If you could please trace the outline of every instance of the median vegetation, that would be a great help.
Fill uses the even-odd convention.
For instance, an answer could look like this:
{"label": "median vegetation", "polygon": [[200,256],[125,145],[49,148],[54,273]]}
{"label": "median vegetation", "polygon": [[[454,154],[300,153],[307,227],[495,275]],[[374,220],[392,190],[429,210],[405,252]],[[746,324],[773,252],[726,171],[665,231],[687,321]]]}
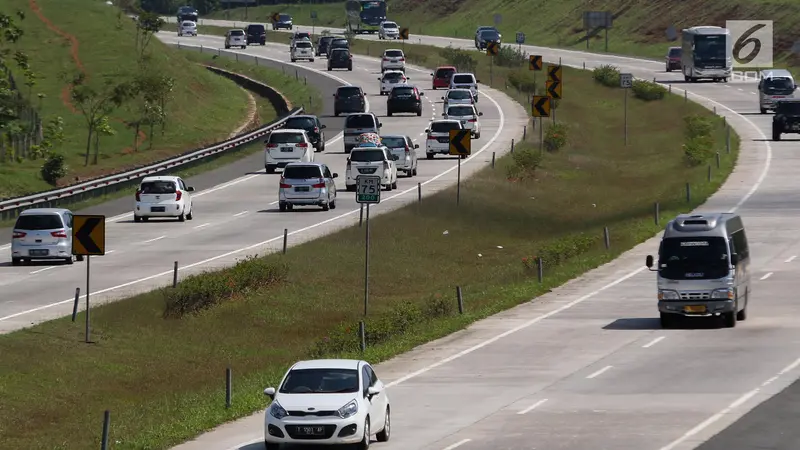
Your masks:
{"label": "median vegetation", "polygon": [[[236,268],[182,280],[176,289],[166,288],[95,308],[92,314],[96,345],[82,344],[82,312],[75,324],[68,317],[0,337],[4,363],[0,370],[0,429],[6,430],[0,442],[2,448],[55,448],[65,441],[77,448],[91,448],[100,439],[102,410],[112,410],[112,436],[118,448],[167,448],[221,423],[264,408],[263,387],[275,384],[289,363],[308,357],[363,357],[375,363],[457,330],[477,320],[532,299],[601,264],[657,233],[669,217],[695,208],[720,186],[734,166],[739,146],[734,133],[730,154],[724,150],[724,122],[699,106],[672,95],[655,102],[629,101],[628,146],[624,144],[622,95],[597,83],[591,73],[564,68],[565,88],[555,118],[544,118],[547,147],[539,141],[539,122],[529,122],[524,140],[518,135],[514,152],[462,182],[458,204],[455,186],[371,220],[372,254],[370,273],[370,297],[366,322],[367,351],[360,354],[359,321],[363,319],[363,228],[349,227],[320,239],[289,248],[287,252],[241,262]],[[721,166],[713,165],[709,182],[707,165],[689,165],[682,143],[690,114],[707,120]],[[493,66],[491,85],[526,104],[538,85],[511,82],[512,77],[523,78],[524,67]],[[419,54],[429,68],[453,62],[452,50],[406,44],[406,54]],[[489,61],[483,53],[471,52],[478,79],[489,84]],[[354,42],[354,51],[375,56],[394,43]],[[233,407],[225,409],[224,378],[226,367],[233,369]],[[654,225],[652,213],[655,202],[660,204],[662,225]],[[408,71],[418,85],[427,87],[427,75]],[[464,312],[459,314],[455,287],[462,288]],[[493,138],[488,134],[473,143],[473,153]],[[471,157],[489,162],[494,147]],[[608,227],[610,248],[605,248],[603,230]],[[690,183],[692,196],[688,203],[683,188]],[[493,107],[481,101],[480,109]]]}

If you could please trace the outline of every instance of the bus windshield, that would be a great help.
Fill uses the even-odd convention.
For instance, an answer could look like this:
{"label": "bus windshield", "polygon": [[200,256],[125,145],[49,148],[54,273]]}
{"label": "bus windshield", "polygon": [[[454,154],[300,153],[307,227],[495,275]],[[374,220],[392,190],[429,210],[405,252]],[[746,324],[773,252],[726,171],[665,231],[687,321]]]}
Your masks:
{"label": "bus windshield", "polygon": [[362,19],[385,19],[387,10],[385,1],[364,0],[360,2],[361,6],[361,11],[360,15]]}
{"label": "bus windshield", "polygon": [[662,240],[659,251],[659,272],[662,277],[675,280],[710,279],[717,279],[727,276],[729,271],[728,248],[725,240],[721,237],[697,237],[685,238],[673,237]]}
{"label": "bus windshield", "polygon": [[696,35],[694,43],[694,51],[695,59],[710,61],[716,61],[723,62],[727,59],[726,36],[724,35]]}

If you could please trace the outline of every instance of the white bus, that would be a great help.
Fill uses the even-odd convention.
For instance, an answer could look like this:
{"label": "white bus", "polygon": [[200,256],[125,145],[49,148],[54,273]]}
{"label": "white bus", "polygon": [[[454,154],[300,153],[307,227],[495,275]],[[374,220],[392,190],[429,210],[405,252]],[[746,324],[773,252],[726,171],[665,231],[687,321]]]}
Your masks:
{"label": "white bus", "polygon": [[732,59],[729,42],[730,32],[727,28],[712,26],[699,26],[682,30],[682,47],[681,64],[684,77],[686,82],[695,82],[700,79],[709,79],[727,82],[732,75]]}

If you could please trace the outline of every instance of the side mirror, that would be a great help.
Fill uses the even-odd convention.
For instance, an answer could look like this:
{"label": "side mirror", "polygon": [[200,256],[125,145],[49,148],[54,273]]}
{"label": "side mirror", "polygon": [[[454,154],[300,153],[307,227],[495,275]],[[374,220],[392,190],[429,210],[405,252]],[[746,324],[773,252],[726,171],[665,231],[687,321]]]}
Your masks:
{"label": "side mirror", "polygon": [[380,81],[382,79],[379,77],[376,79]]}
{"label": "side mirror", "polygon": [[444,98],[446,97],[441,97],[442,100],[446,99]]}
{"label": "side mirror", "polygon": [[419,148],[419,144],[414,144],[414,148],[417,149]]}
{"label": "side mirror", "polygon": [[479,111],[478,116],[482,116],[483,114],[484,113],[480,112]]}
{"label": "side mirror", "polygon": [[424,92],[420,92],[419,94],[420,96],[424,96],[425,95]]}
{"label": "side mirror", "polygon": [[336,97],[336,94],[331,95],[334,97]]}
{"label": "side mirror", "polygon": [[398,161],[399,160],[399,156],[395,155],[393,155],[393,159],[394,161]]}
{"label": "side mirror", "polygon": [[442,113],[442,117],[446,117],[448,115],[446,113]]}
{"label": "side mirror", "polygon": [[264,394],[272,399],[274,399],[276,392],[275,388],[271,387],[269,387],[264,390]]}
{"label": "side mirror", "polygon": [[382,123],[379,122],[378,125],[379,128],[382,127]]}
{"label": "side mirror", "polygon": [[269,142],[268,138],[267,140],[264,140],[263,142],[264,144],[268,144]]}
{"label": "side mirror", "polygon": [[339,174],[338,176],[338,173],[333,173],[332,178],[338,178]]}
{"label": "side mirror", "polygon": [[194,192],[195,190],[195,188],[190,186],[188,188],[187,186],[187,191],[190,192]]}
{"label": "side mirror", "polygon": [[477,79],[476,78],[476,83],[480,83],[481,81]]}
{"label": "side mirror", "polygon": [[431,76],[435,76],[432,72],[430,75]]}
{"label": "side mirror", "polygon": [[646,260],[646,264],[645,264],[648,269],[651,269],[654,263],[653,256],[651,255],[647,255]]}
{"label": "side mirror", "polygon": [[424,132],[426,133],[430,133],[430,129],[425,129]]}
{"label": "side mirror", "polygon": [[381,392],[381,389],[377,387],[369,387],[367,391],[367,395],[370,399]]}
{"label": "side mirror", "polygon": [[730,255],[731,264],[734,265],[735,265],[739,262],[739,258],[738,254],[734,253]]}
{"label": "side mirror", "polygon": [[326,127],[325,123],[324,125],[323,123],[320,127],[320,129],[325,129]]}

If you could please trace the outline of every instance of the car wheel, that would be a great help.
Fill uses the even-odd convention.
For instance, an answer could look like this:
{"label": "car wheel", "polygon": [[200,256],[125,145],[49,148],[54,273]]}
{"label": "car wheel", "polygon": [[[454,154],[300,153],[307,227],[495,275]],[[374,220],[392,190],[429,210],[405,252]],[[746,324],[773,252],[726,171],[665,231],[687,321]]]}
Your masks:
{"label": "car wheel", "polygon": [[426,153],[426,157],[429,161],[430,160],[434,159],[434,154],[432,153]]}
{"label": "car wheel", "polygon": [[417,171],[417,167],[415,166],[413,170],[413,176],[416,176],[418,174]]}
{"label": "car wheel", "polygon": [[781,133],[776,131],[773,131],[772,136],[773,137],[773,141],[780,141],[781,139]]}
{"label": "car wheel", "polygon": [[182,212],[178,217],[178,221],[180,222],[184,222],[186,218],[184,214]]}
{"label": "car wheel", "polygon": [[670,314],[666,313],[660,313],[660,324],[663,329],[667,329],[671,327],[672,323],[672,318]]}
{"label": "car wheel", "polygon": [[310,62],[314,62],[315,60],[316,59],[312,58],[311,57]]}
{"label": "car wheel", "polygon": [[723,319],[723,323],[724,327],[728,328],[732,328],[736,326],[736,313],[734,312],[729,312],[731,313],[726,313],[722,315]]}
{"label": "car wheel", "polygon": [[332,71],[332,68],[329,66],[328,65],[327,71]]}
{"label": "car wheel", "polygon": [[73,257],[70,257],[65,259],[65,264],[70,265],[74,264]]}
{"label": "car wheel", "polygon": [[422,111],[420,108],[417,112],[417,116],[421,116],[422,115]]}
{"label": "car wheel", "polygon": [[82,262],[84,260],[84,256],[82,255],[76,255],[76,259],[78,262]]}
{"label": "car wheel", "polygon": [[767,113],[767,109],[765,108],[760,108],[760,112],[761,114],[765,114]]}
{"label": "car wheel", "polygon": [[391,184],[392,189],[397,189],[397,181],[396,181]]}
{"label": "car wheel", "polygon": [[385,186],[387,192],[391,192],[393,188],[392,187],[392,183],[390,183],[386,185]]}
{"label": "car wheel", "polygon": [[364,435],[361,442],[356,445],[360,450],[368,450],[370,446],[371,434],[370,423],[369,418],[366,418],[364,426]]}
{"label": "car wheel", "polygon": [[266,165],[265,168],[267,174],[274,174],[276,169],[276,167],[271,165]]}
{"label": "car wheel", "polygon": [[352,192],[356,191],[356,185],[346,185],[346,189],[348,192]]}
{"label": "car wheel", "polygon": [[186,215],[186,219],[189,220],[193,220],[193,210],[189,210],[191,211]]}
{"label": "car wheel", "polygon": [[279,450],[280,448],[280,444],[278,443],[273,443],[265,442],[265,449],[268,450]]}
{"label": "car wheel", "polygon": [[747,289],[745,295],[745,302],[744,306],[742,310],[737,312],[736,316],[736,320],[741,321],[745,321],[747,318],[747,311],[749,296],[749,289]]}
{"label": "car wheel", "polygon": [[480,139],[481,135],[480,131],[479,134],[478,132],[475,136],[475,139]]}
{"label": "car wheel", "polygon": [[329,211],[330,207],[331,206],[327,203],[322,205],[322,210],[325,211]]}
{"label": "car wheel", "polygon": [[413,177],[413,169],[408,169],[410,170],[406,171],[406,177],[409,178]]}
{"label": "car wheel", "polygon": [[337,118],[340,114],[340,112],[338,111],[334,111],[334,114]]}
{"label": "car wheel", "polygon": [[387,117],[392,117],[392,111],[388,110],[387,111]]}
{"label": "car wheel", "polygon": [[21,258],[12,258],[12,266],[17,266],[21,265]]}
{"label": "car wheel", "polygon": [[390,409],[387,405],[385,416],[385,422],[384,427],[381,431],[377,433],[376,437],[379,442],[386,442],[390,439],[391,433]]}
{"label": "car wheel", "polygon": [[134,222],[137,223],[141,222],[141,217],[136,215],[134,215]]}
{"label": "car wheel", "polygon": [[279,202],[279,210],[282,212],[286,211],[287,208],[285,207],[287,206],[285,202]]}
{"label": "car wheel", "polygon": [[330,209],[336,209],[336,201],[335,199],[330,202]]}

